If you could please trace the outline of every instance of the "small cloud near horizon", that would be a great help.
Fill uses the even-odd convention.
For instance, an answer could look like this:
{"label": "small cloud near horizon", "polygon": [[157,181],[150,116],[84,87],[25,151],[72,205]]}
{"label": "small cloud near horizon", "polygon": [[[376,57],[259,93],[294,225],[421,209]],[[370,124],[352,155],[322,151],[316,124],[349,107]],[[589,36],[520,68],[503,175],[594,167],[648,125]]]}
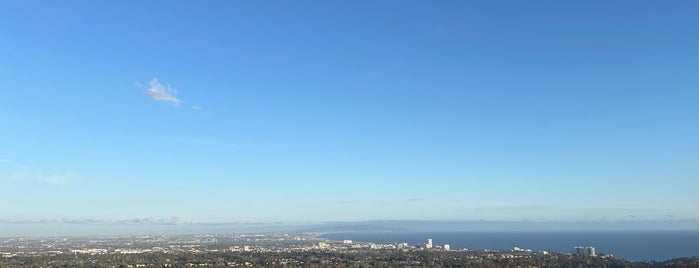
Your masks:
{"label": "small cloud near horizon", "polygon": [[137,87],[141,88],[146,89],[150,98],[155,101],[171,103],[174,106],[178,106],[183,102],[177,98],[177,90],[169,85],[162,85],[157,78],[153,78],[152,80],[148,82],[148,85],[145,85],[138,82],[135,83]]}
{"label": "small cloud near horizon", "polygon": [[1,180],[2,179],[10,180],[20,182],[41,182],[48,183],[56,185],[63,185],[68,184],[72,182],[77,178],[77,174],[72,172],[54,173],[45,173],[40,170],[30,170],[28,171],[17,171],[8,175],[4,176],[0,176]]}
{"label": "small cloud near horizon", "polygon": [[180,181],[176,182],[171,182],[162,184],[163,186],[172,187],[191,188],[196,187],[200,187],[204,185],[202,182],[193,182],[183,181]]}
{"label": "small cloud near horizon", "polygon": [[0,180],[5,180],[19,182],[41,182],[59,185],[63,185],[68,184],[76,180],[79,174],[72,172],[44,172],[43,170],[29,167],[12,161],[7,159],[0,159],[0,163],[10,165],[10,172],[0,174]]}

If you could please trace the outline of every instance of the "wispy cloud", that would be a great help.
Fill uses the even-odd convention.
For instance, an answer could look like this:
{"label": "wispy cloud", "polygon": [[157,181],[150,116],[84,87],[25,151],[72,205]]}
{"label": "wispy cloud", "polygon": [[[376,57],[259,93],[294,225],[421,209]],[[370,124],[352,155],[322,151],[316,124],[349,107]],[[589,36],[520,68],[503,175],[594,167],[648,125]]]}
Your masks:
{"label": "wispy cloud", "polygon": [[501,205],[499,206],[489,206],[477,207],[473,209],[477,212],[487,212],[485,211],[507,213],[518,212],[535,211],[551,209],[555,209],[555,207],[550,207],[538,205]]}
{"label": "wispy cloud", "polygon": [[164,183],[163,186],[181,188],[191,188],[200,187],[204,185],[202,182],[198,182],[180,181],[176,181],[178,182],[174,182]]}
{"label": "wispy cloud", "polygon": [[181,100],[177,98],[177,90],[169,85],[165,85],[161,84],[157,78],[153,78],[152,80],[148,82],[148,85],[146,85],[136,82],[137,87],[146,89],[150,98],[155,101],[166,102],[171,104],[175,106],[179,106],[182,102]]}
{"label": "wispy cloud", "polygon": [[169,225],[188,224],[192,224],[192,222],[187,222],[183,221],[178,217],[174,216],[168,219],[148,217],[142,218],[135,218],[118,220],[96,219],[72,219],[62,218],[30,220],[16,220],[0,219],[0,223],[23,224],[67,224],[90,225]]}
{"label": "wispy cloud", "polygon": [[2,159],[1,164],[9,164],[10,168],[8,173],[0,174],[0,180],[7,180],[19,182],[40,182],[60,185],[63,184],[67,184],[73,181],[77,178],[78,174],[71,172],[45,172],[39,169],[32,168],[6,159]]}
{"label": "wispy cloud", "polygon": [[140,218],[134,218],[125,220],[113,221],[107,223],[123,224],[154,225],[163,225],[186,224],[190,224],[180,220],[180,218],[174,216],[169,219],[156,219],[152,217]]}
{"label": "wispy cloud", "polygon": [[6,176],[0,176],[0,178],[4,178],[9,180],[25,182],[41,182],[60,185],[63,184],[68,184],[76,179],[77,175],[78,174],[70,172],[54,173],[46,173],[42,171],[38,170],[23,170],[21,171],[17,171],[13,173]]}
{"label": "wispy cloud", "polygon": [[237,147],[240,145],[237,143],[222,139],[202,138],[167,138],[162,141],[167,142],[174,142],[176,143],[187,144],[205,146],[216,146],[222,148],[230,148]]}

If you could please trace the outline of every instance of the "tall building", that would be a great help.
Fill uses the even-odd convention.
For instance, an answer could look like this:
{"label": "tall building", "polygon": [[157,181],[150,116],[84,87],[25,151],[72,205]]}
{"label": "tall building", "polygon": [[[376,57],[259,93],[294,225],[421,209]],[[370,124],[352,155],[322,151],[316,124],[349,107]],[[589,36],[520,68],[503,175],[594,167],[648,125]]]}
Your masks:
{"label": "tall building", "polygon": [[586,248],[587,252],[586,251],[587,255],[592,256],[596,256],[596,251],[594,247],[588,247]]}
{"label": "tall building", "polygon": [[589,247],[588,247],[579,246],[575,247],[575,252],[577,255],[588,256],[596,256],[596,249],[593,247],[589,246]]}
{"label": "tall building", "polygon": [[426,249],[431,249],[433,247],[432,240],[430,237],[427,241],[426,245],[425,246]]}
{"label": "tall building", "polygon": [[444,246],[444,250],[449,251],[450,251],[450,245],[449,244],[445,244]]}

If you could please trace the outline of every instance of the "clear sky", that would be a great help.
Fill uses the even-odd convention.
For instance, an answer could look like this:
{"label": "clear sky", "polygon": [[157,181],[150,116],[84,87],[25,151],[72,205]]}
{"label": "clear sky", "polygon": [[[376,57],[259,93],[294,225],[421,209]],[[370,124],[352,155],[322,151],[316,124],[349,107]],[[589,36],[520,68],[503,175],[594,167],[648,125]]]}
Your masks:
{"label": "clear sky", "polygon": [[435,220],[664,220],[699,219],[699,1],[85,1],[0,1],[0,220],[175,218],[200,222],[260,222],[353,221],[386,219]]}

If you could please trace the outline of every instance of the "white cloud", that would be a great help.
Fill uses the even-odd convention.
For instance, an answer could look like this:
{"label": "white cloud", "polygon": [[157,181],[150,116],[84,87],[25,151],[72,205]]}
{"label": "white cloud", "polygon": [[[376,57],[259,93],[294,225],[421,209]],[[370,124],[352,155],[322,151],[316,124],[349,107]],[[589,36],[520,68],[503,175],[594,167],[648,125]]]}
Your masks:
{"label": "white cloud", "polygon": [[18,168],[21,169],[25,170],[29,169],[29,167],[13,161],[8,159],[0,159],[0,164],[6,164],[16,169]]}
{"label": "white cloud", "polygon": [[77,174],[71,172],[55,173],[45,173],[39,170],[25,170],[21,171],[17,171],[6,176],[0,176],[0,180],[2,178],[15,181],[26,182],[43,182],[45,183],[61,185],[70,183],[76,179]]}
{"label": "white cloud", "polygon": [[135,86],[146,89],[150,98],[155,101],[168,102],[175,106],[179,106],[182,102],[181,100],[176,97],[177,93],[177,90],[168,85],[165,86],[160,83],[157,78],[153,78],[148,84],[147,86],[137,82]]}
{"label": "white cloud", "polygon": [[180,182],[176,182],[164,183],[163,186],[179,188],[192,188],[199,187],[203,186],[203,183],[199,182],[195,182],[179,181]]}
{"label": "white cloud", "polygon": [[173,216],[168,219],[162,218],[146,217],[142,218],[122,219],[89,219],[91,218],[83,219],[71,219],[67,218],[53,219],[42,219],[38,220],[26,219],[18,219],[14,220],[0,219],[0,223],[23,224],[65,224],[88,225],[161,225],[191,224],[191,222],[183,221],[178,216]]}

